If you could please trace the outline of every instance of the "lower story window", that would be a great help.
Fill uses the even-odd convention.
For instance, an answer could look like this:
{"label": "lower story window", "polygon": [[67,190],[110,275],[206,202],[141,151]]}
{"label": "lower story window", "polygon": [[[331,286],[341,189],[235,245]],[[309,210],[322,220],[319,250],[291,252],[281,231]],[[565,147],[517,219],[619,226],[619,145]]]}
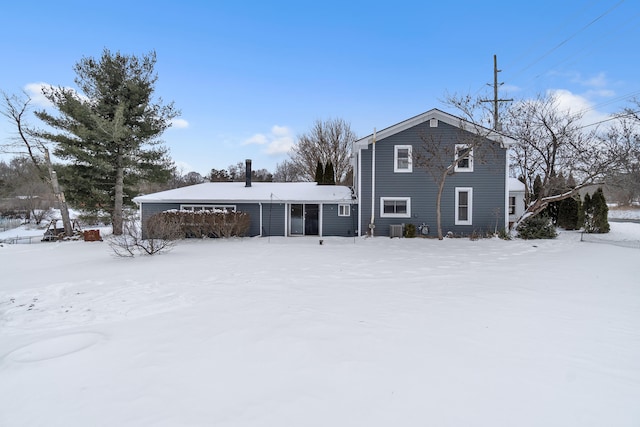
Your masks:
{"label": "lower story window", "polygon": [[346,217],[350,216],[350,205],[348,204],[339,204],[338,207],[338,216]]}
{"label": "lower story window", "polygon": [[411,202],[410,198],[406,197],[382,197],[380,200],[380,217],[399,218],[409,218],[411,215]]}
{"label": "lower story window", "polygon": [[219,211],[236,212],[236,205],[181,205],[181,210],[194,211]]}
{"label": "lower story window", "polygon": [[514,196],[510,196],[509,199],[509,213],[510,215],[514,215],[516,212],[516,197]]}
{"label": "lower story window", "polygon": [[455,225],[472,225],[472,212],[473,190],[472,188],[460,187],[456,187],[455,192]]}

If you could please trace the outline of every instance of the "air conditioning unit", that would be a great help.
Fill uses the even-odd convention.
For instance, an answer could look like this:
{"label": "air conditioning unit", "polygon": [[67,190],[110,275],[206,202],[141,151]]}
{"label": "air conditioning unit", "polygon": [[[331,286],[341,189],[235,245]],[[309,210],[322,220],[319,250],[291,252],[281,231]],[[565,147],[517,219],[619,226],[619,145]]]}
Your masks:
{"label": "air conditioning unit", "polygon": [[390,237],[392,238],[396,237],[400,238],[403,237],[403,225],[401,224],[396,224],[394,225],[390,225]]}

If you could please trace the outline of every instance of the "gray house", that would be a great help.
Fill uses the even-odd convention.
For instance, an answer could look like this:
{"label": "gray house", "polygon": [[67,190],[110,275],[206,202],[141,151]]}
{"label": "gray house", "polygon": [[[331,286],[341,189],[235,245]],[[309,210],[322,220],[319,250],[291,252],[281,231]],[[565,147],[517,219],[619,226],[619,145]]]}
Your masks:
{"label": "gray house", "polygon": [[516,141],[497,132],[475,126],[460,118],[435,109],[424,113],[367,136],[355,142],[353,147],[354,169],[354,190],[359,203],[358,218],[358,229],[363,236],[372,230],[374,235],[380,236],[399,235],[403,224],[412,223],[425,234],[436,235],[436,200],[438,185],[430,171],[417,161],[418,154],[424,151],[425,143],[437,148],[441,161],[435,166],[440,167],[457,163],[451,175],[447,176],[442,194],[441,209],[443,233],[451,232],[463,235],[479,232],[507,229],[509,219],[508,146]]}
{"label": "gray house", "polygon": [[173,209],[184,210],[207,210],[222,209],[249,213],[251,221],[248,236],[353,236],[356,228],[357,207],[350,187],[321,185],[314,183],[274,183],[258,182],[254,183],[248,182],[224,182],[204,183],[136,197],[132,200],[138,204],[143,224],[148,218],[157,213]]}

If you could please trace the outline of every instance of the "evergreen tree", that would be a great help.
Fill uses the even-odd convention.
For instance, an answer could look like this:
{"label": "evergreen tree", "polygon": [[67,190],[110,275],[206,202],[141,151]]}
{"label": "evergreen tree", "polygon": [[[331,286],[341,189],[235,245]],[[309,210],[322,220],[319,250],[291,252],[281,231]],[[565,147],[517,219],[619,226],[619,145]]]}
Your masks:
{"label": "evergreen tree", "polygon": [[[565,178],[561,171],[558,175],[554,174],[551,175],[551,194],[560,194],[566,192],[567,188]],[[550,219],[552,220],[553,224],[558,225],[560,205],[560,201],[558,202],[550,202],[545,210],[545,212]]]}
{"label": "evergreen tree", "polygon": [[322,164],[320,160],[318,160],[317,163],[315,175],[315,182],[320,185],[324,184],[324,169]]}
{"label": "evergreen tree", "polygon": [[542,181],[540,175],[536,175],[533,185],[533,200],[537,200],[542,197],[543,197],[542,190],[543,190],[543,186]]}
{"label": "evergreen tree", "polygon": [[582,212],[582,217],[584,229],[587,232],[591,232],[593,225],[593,204],[592,199],[589,193],[586,193],[584,199],[581,210]]}
{"label": "evergreen tree", "polygon": [[610,226],[608,222],[608,208],[604,194],[602,188],[598,188],[598,189],[593,195],[591,199],[592,204],[593,208],[593,220],[592,225],[593,227],[591,232],[596,233],[608,233],[610,230]]}
{"label": "evergreen tree", "polygon": [[63,87],[46,89],[44,94],[57,108],[59,115],[54,116],[43,110],[36,112],[37,116],[51,127],[62,132],[57,134],[42,132],[41,137],[57,144],[55,155],[69,162],[65,175],[65,186],[75,204],[90,209],[104,208],[111,213],[114,235],[123,234],[123,205],[133,194],[133,186],[142,179],[151,182],[167,181],[171,175],[171,163],[158,137],[171,125],[171,120],[180,114],[171,103],[165,106],[152,100],[157,76],[154,71],[156,56],[154,51],[140,58],[111,52],[106,48],[99,59],[84,58],[75,65],[76,83],[82,94]]}
{"label": "evergreen tree", "polygon": [[567,230],[575,230],[581,228],[580,219],[580,212],[581,206],[579,195],[577,198],[571,197],[558,202],[558,214],[557,225]]}
{"label": "evergreen tree", "polygon": [[335,185],[335,176],[333,164],[331,161],[326,165],[324,172],[324,178],[323,180],[325,185]]}

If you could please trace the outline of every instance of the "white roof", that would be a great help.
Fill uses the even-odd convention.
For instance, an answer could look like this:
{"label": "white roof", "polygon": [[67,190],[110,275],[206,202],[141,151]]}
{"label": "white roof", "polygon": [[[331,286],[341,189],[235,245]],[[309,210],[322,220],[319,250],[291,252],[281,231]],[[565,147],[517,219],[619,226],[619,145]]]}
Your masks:
{"label": "white roof", "polygon": [[350,187],[333,185],[319,185],[314,182],[280,183],[253,182],[251,187],[246,187],[244,182],[216,182],[198,184],[136,197],[132,200],[137,203],[163,202],[186,203],[224,202],[267,202],[271,201],[298,202],[347,202],[352,200],[352,193]]}
{"label": "white roof", "polygon": [[510,192],[525,192],[525,185],[519,180],[517,178],[509,177],[508,187]]}

